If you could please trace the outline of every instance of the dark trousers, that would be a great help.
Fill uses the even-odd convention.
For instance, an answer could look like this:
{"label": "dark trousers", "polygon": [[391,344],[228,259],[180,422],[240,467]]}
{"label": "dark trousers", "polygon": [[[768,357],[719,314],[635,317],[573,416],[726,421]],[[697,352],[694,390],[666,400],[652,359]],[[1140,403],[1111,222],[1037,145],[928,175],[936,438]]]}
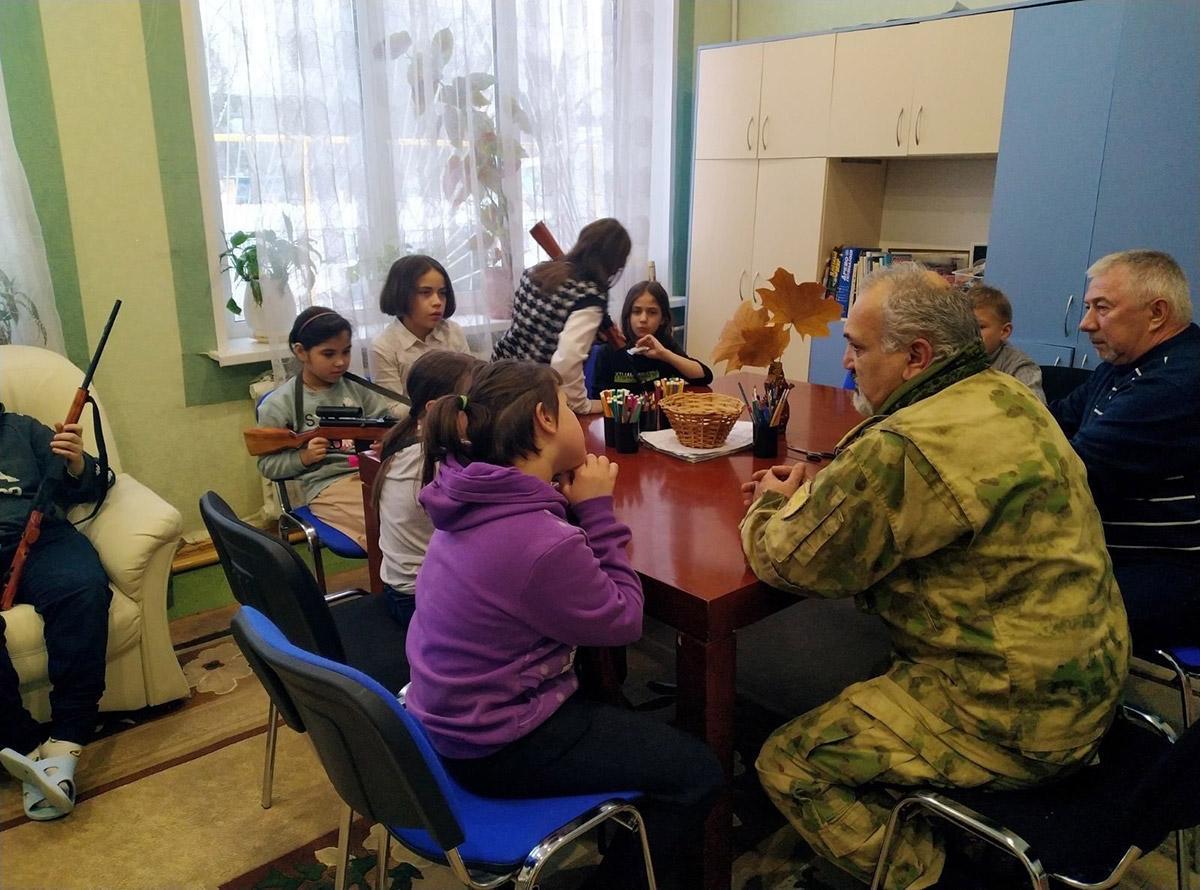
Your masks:
{"label": "dark trousers", "polygon": [[1141,655],[1152,654],[1156,649],[1184,645],[1193,646],[1200,645],[1200,560],[1154,561],[1122,558],[1114,561],[1114,571],[1128,615],[1134,653]]}
{"label": "dark trousers", "polygon": [[[44,621],[44,636],[48,659],[52,720],[49,732],[37,723],[21,703],[18,676],[10,658],[6,642],[0,649],[0,747],[9,747],[26,754],[48,737],[86,744],[94,733],[99,701],[104,691],[110,593],[107,576],[91,543],[70,525],[59,521],[44,525],[39,539],[30,552],[18,587],[17,603],[31,604]],[[0,555],[0,567],[7,571],[15,545]],[[0,634],[5,631],[0,613]]]}
{"label": "dark trousers", "polygon": [[[549,797],[608,791],[641,791],[644,796],[635,804],[643,817],[660,887],[678,886],[678,851],[682,841],[702,830],[702,823],[724,786],[723,771],[714,753],[701,741],[649,716],[585,699],[576,693],[547,721],[522,738],[489,757],[471,760],[443,759],[447,768],[466,788],[487,797]],[[640,849],[631,835],[619,830],[601,868],[604,879],[591,885],[612,888],[645,887]]]}

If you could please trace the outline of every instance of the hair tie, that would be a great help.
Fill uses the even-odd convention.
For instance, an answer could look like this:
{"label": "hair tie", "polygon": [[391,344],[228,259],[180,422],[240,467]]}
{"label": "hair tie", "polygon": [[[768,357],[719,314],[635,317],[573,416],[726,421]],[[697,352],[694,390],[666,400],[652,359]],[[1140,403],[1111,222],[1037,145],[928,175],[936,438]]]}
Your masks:
{"label": "hair tie", "polygon": [[461,394],[457,396],[460,406],[460,410],[465,411],[467,410],[468,402],[468,396],[464,394]]}

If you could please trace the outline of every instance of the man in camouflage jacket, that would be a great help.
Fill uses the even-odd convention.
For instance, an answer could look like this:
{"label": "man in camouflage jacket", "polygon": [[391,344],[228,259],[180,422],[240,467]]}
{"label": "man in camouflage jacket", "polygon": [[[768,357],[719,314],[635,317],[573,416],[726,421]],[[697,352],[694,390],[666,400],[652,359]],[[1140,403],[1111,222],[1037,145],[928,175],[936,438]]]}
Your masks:
{"label": "man in camouflage jacket", "polygon": [[[1046,780],[1087,763],[1112,720],[1127,671],[1130,634],[1083,465],[1045,407],[1012,377],[988,369],[969,300],[914,268],[885,271],[870,281],[847,317],[847,367],[856,374],[856,404],[870,418],[844,437],[835,460],[817,474],[805,463],[757,474],[743,489],[751,505],[740,527],[744,550],[756,575],[773,586],[807,596],[856,597],[861,607],[880,616],[891,632],[894,659],[885,675],[848,687],[837,698],[785,724],[769,738],[756,762],[761,781],[776,805],[813,849],[861,879],[870,880],[894,798],[879,785],[1019,788]],[[933,885],[941,875],[945,856],[929,825],[918,818],[903,826],[885,887],[918,889]]]}

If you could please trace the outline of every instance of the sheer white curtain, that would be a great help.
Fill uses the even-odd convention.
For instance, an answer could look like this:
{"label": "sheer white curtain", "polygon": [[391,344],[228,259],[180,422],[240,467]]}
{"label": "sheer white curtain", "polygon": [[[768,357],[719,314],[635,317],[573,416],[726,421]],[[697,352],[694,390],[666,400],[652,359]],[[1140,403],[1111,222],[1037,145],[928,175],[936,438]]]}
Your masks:
{"label": "sheer white curtain", "polygon": [[445,263],[456,289],[458,322],[466,328],[473,348],[485,358],[510,309],[513,286],[520,269],[541,259],[527,229],[542,218],[566,248],[588,220],[613,215],[628,225],[634,245],[625,280],[644,278],[649,219],[651,85],[655,76],[669,76],[670,59],[655,60],[652,44],[653,18],[660,3],[626,0],[200,0],[225,231],[293,232],[292,240],[312,239],[316,276],[293,271],[282,300],[269,293],[264,303],[278,347],[295,312],[310,304],[330,305],[356,321],[356,341],[363,345],[388,321],[378,313],[378,292],[391,261],[406,253],[426,253]]}
{"label": "sheer white curtain", "polygon": [[0,345],[10,343],[39,346],[65,354],[62,330],[55,303],[43,238],[25,173],[17,153],[12,131],[2,70],[0,72]]}

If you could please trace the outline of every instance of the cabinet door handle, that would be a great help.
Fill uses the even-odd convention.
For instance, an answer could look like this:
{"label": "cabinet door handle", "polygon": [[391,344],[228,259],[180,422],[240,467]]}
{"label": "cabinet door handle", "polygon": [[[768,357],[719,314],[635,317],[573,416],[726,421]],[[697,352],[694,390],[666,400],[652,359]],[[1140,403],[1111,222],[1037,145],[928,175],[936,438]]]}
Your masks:
{"label": "cabinet door handle", "polygon": [[1088,361],[1091,356],[1085,353],[1082,360],[1081,364],[1081,368],[1086,369],[1088,365]]}
{"label": "cabinet door handle", "polygon": [[1052,366],[1056,367],[1060,366],[1061,360],[1061,355],[1057,355]]}
{"label": "cabinet door handle", "polygon": [[1068,325],[1070,312],[1074,299],[1074,294],[1070,294],[1065,307],[1063,327],[1064,337],[1068,337],[1070,334]]}
{"label": "cabinet door handle", "polygon": [[767,150],[767,129],[769,121],[769,114],[763,118],[761,133],[761,146],[764,151]]}
{"label": "cabinet door handle", "polygon": [[740,301],[745,299],[743,291],[743,283],[747,273],[746,269],[742,269],[739,275],[738,282],[738,293]]}
{"label": "cabinet door handle", "polygon": [[748,151],[753,151],[753,146],[751,140],[751,131],[754,120],[754,116],[751,116],[748,120],[746,131],[746,142]]}
{"label": "cabinet door handle", "polygon": [[895,132],[896,147],[901,146],[901,132],[900,127],[904,111],[903,106],[899,111],[897,118]]}
{"label": "cabinet door handle", "polygon": [[923,112],[923,106],[920,106],[917,113],[915,121],[915,142],[918,147],[920,144],[920,129]]}
{"label": "cabinet door handle", "polygon": [[758,272],[754,272],[751,282],[751,299],[752,301],[756,292],[758,278],[760,277]]}

